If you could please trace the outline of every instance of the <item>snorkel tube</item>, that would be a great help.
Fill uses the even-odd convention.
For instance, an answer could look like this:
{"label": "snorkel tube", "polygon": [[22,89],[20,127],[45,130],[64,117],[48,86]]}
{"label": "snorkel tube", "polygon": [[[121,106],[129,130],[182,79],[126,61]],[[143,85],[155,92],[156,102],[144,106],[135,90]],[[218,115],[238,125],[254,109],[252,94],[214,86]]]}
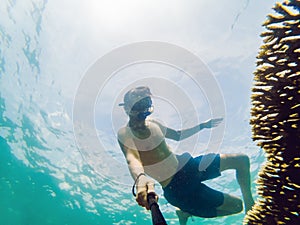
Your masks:
{"label": "snorkel tube", "polygon": [[155,197],[155,193],[151,192],[147,194],[147,199],[150,210],[151,210],[152,222],[153,225],[167,225],[167,224],[159,208],[159,206],[157,202]]}

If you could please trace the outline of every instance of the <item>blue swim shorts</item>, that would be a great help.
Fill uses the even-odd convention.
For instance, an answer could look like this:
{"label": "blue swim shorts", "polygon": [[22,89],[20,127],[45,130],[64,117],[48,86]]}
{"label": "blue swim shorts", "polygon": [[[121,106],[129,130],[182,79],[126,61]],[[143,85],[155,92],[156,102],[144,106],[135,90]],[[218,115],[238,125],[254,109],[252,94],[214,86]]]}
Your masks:
{"label": "blue swim shorts", "polygon": [[[188,153],[182,154],[184,155],[177,156],[179,163],[180,167],[177,172],[173,177],[169,184],[163,188],[165,199],[171,204],[179,208],[183,211],[199,217],[210,218],[217,216],[216,208],[221,205],[222,205],[224,201],[224,197],[223,193],[215,190],[202,183],[203,181],[215,178],[221,175],[220,172],[220,154],[211,154],[199,156],[194,158],[191,156]],[[199,168],[200,162],[202,165],[207,158],[209,160],[208,167],[204,170],[200,171]]]}

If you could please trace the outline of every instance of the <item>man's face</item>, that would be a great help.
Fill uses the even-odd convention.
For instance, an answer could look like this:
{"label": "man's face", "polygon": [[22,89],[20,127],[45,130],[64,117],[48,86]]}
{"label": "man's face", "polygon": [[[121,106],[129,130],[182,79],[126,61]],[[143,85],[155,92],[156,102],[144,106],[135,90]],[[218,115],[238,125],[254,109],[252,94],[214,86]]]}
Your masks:
{"label": "man's face", "polygon": [[143,98],[134,104],[131,109],[129,115],[139,120],[143,120],[152,113],[153,110],[151,97],[150,96],[146,96],[148,97]]}

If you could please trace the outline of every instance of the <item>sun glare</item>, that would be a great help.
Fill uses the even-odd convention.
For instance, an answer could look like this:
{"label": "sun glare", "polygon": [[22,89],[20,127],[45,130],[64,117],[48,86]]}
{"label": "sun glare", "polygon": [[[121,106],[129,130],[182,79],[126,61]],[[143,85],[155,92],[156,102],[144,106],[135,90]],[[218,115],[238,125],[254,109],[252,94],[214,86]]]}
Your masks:
{"label": "sun glare", "polygon": [[101,1],[93,0],[89,5],[89,10],[88,8],[89,15],[88,15],[91,19],[95,20],[103,26],[107,25],[107,26],[116,28],[132,22],[132,21],[136,14],[139,14],[138,10],[143,11],[144,4],[141,4],[137,1],[124,1],[120,0],[114,1]]}

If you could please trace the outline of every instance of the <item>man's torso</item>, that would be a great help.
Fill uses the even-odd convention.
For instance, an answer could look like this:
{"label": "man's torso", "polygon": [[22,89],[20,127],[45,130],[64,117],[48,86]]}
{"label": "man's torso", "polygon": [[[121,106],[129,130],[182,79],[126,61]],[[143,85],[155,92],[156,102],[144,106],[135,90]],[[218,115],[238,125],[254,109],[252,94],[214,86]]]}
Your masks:
{"label": "man's torso", "polygon": [[139,156],[142,163],[144,167],[145,172],[150,176],[154,178],[164,186],[168,184],[171,179],[176,172],[178,166],[178,162],[176,156],[172,152],[167,144],[165,140],[165,136],[164,132],[157,123],[147,120],[145,123],[145,127],[141,129],[134,129],[127,126],[122,128],[120,133],[123,133],[119,138],[123,145],[129,149],[138,151]]}

